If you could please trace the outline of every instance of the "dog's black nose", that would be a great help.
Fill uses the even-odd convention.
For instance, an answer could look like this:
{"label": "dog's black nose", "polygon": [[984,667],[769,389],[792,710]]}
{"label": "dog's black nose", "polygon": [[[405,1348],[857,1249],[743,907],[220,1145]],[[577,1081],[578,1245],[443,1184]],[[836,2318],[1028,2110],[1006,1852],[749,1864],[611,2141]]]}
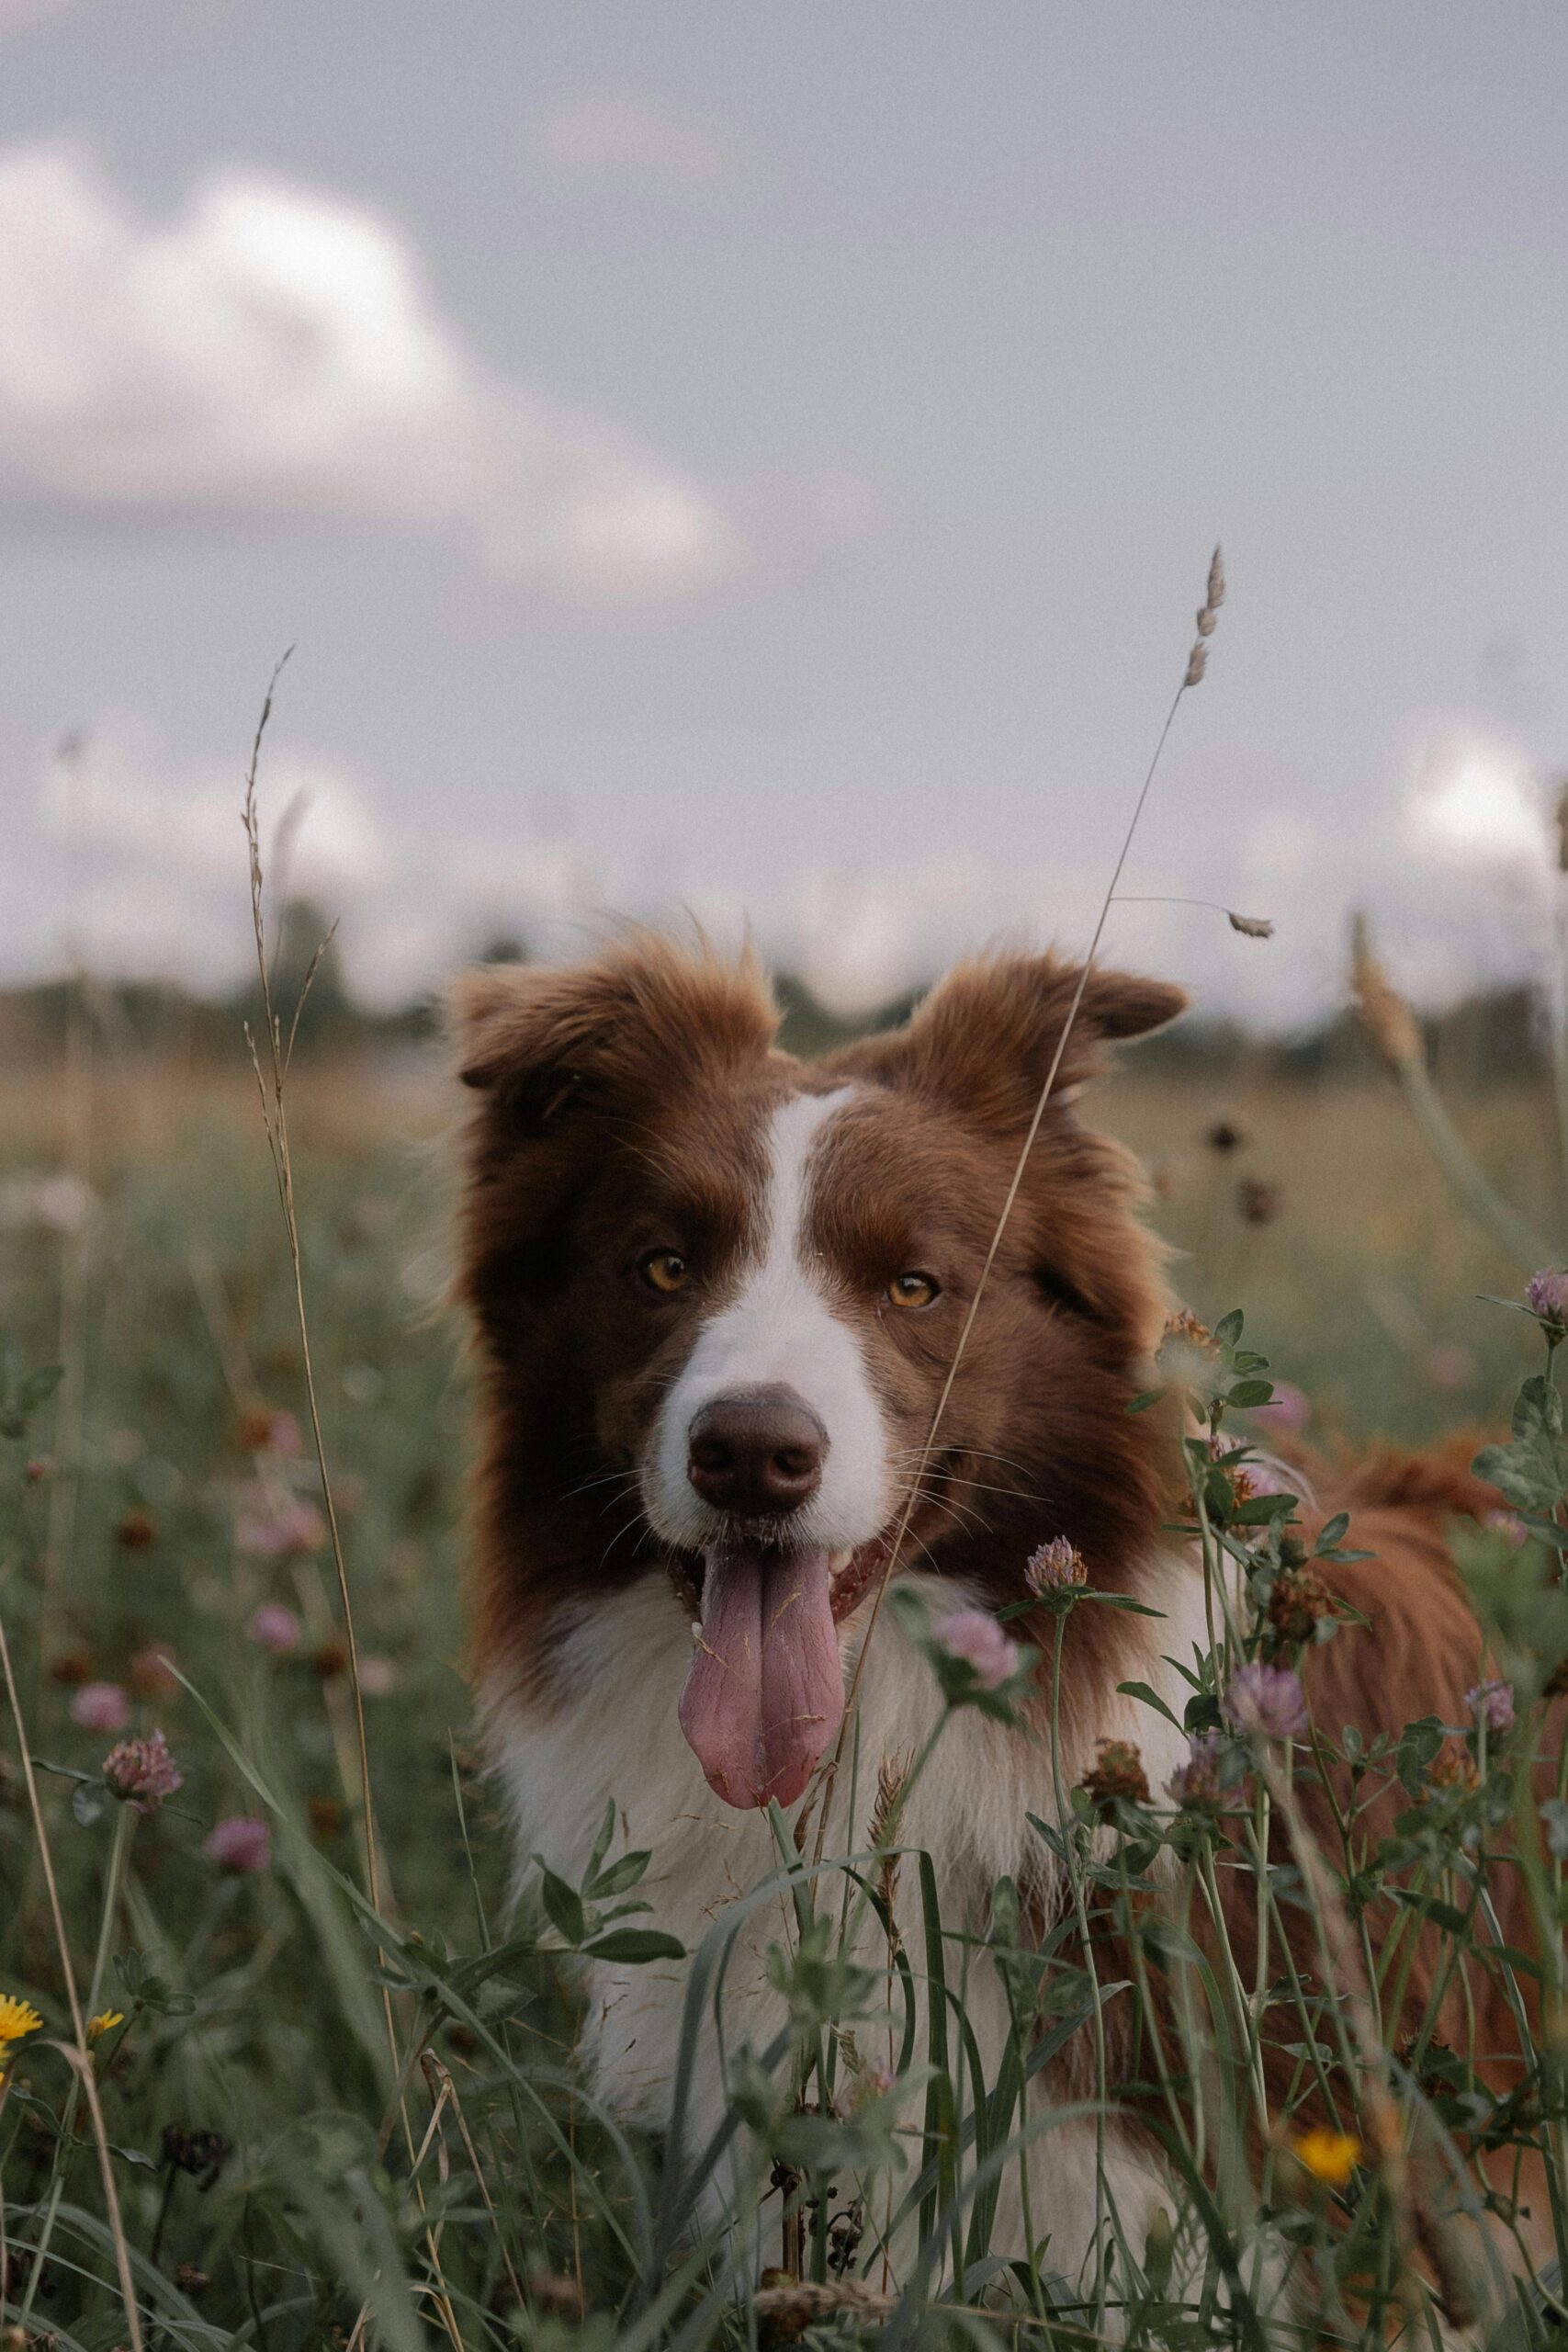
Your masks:
{"label": "dog's black nose", "polygon": [[818,1418],[794,1390],[781,1385],[742,1390],[713,1400],[694,1416],[688,1438],[688,1480],[698,1495],[713,1507],[744,1517],[779,1516],[800,1509],[818,1487],[829,1438]]}

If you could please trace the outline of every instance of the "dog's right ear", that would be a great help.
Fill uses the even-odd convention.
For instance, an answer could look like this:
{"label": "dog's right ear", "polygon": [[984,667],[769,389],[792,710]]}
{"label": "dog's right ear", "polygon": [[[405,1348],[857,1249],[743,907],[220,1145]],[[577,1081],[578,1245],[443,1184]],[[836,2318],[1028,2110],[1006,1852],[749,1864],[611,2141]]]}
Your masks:
{"label": "dog's right ear", "polygon": [[446,994],[446,1024],[460,1080],[485,1095],[513,1130],[541,1133],[572,1107],[613,1101],[621,1105],[655,1098],[685,1080],[764,1057],[772,1046],[779,1017],[750,949],[731,964],[699,944],[692,948],[656,935],[637,934],[592,963],[578,967],[486,966],[461,974]]}

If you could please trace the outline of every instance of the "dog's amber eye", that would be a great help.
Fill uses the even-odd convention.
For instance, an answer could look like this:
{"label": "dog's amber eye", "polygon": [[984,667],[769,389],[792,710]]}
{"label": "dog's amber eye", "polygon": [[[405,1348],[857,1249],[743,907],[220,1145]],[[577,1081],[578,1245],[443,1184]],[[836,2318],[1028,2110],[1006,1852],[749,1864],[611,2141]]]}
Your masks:
{"label": "dog's amber eye", "polygon": [[639,1261],[638,1270],[648,1285],[662,1295],[671,1295],[683,1288],[690,1280],[690,1269],[686,1261],[673,1250],[662,1250],[650,1252]]}
{"label": "dog's amber eye", "polygon": [[933,1278],[922,1272],[910,1271],[901,1273],[889,1283],[886,1295],[887,1301],[896,1306],[907,1308],[919,1308],[931,1305],[940,1295],[940,1286]]}

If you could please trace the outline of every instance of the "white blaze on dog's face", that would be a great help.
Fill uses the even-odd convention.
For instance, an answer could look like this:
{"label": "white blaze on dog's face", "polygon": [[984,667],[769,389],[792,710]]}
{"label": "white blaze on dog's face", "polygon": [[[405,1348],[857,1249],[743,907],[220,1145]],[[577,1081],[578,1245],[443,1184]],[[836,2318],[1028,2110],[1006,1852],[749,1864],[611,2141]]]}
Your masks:
{"label": "white blaze on dog's face", "polygon": [[736,1294],[706,1317],[653,1425],[640,1476],[649,1522],[674,1547],[704,1557],[698,1650],[682,1704],[682,1725],[715,1791],[732,1804],[793,1803],[838,1726],[843,1702],[834,1605],[853,1596],[843,1578],[856,1551],[877,1538],[890,1513],[889,1436],[860,1336],[834,1305],[820,1250],[811,1247],[810,1206],[822,1132],[852,1097],[849,1089],[824,1095],[798,1094],[781,1102],[767,1123],[767,1185]]}
{"label": "white blaze on dog's face", "polygon": [[[1065,1091],[1095,1068],[1100,1041],[1156,1026],[1179,1008],[1177,992],[1110,972],[1078,976],[1047,956],[967,967],[933,992],[906,1029],[848,1046],[815,1071],[773,1049],[776,1014],[756,972],[645,938],[578,972],[516,968],[472,975],[457,1001],[465,1079],[479,1096],[468,1138],[461,1276],[480,1340],[486,1447],[479,1471],[480,1641],[547,1694],[557,1643],[609,1589],[675,1567],[699,1594],[701,1617],[680,1720],[715,1792],[741,1807],[797,1799],[841,1720],[845,1693],[837,1628],[876,1580],[907,1506],[909,1556],[1005,1603],[1020,1598],[1023,1560],[1043,1537],[1067,1532],[1111,1585],[1145,1548],[1161,1507],[1148,1426],[1125,1414],[1159,1324],[1160,1292],[1128,1163],[1063,1107],[1040,1125],[994,1258],[998,1218],[1069,1004],[1078,1008],[1058,1079]],[[942,1402],[941,1440],[912,1498],[908,1490]],[[946,1385],[962,1331],[963,1379]]]}
{"label": "white blaze on dog's face", "polygon": [[693,1430],[704,1412],[728,1396],[780,1389],[792,1393],[820,1425],[822,1452],[815,1491],[789,1517],[792,1544],[848,1551],[877,1535],[886,1517],[889,1484],[887,1433],[860,1337],[837,1309],[820,1249],[812,1246],[808,1212],[825,1129],[853,1098],[848,1087],[827,1095],[793,1095],[772,1113],[767,1129],[768,1181],[737,1295],[716,1306],[697,1331],[690,1354],[658,1418],[641,1475],[645,1507],[656,1532],[682,1550],[705,1552],[728,1533],[727,1515],[705,1499],[690,1476]]}

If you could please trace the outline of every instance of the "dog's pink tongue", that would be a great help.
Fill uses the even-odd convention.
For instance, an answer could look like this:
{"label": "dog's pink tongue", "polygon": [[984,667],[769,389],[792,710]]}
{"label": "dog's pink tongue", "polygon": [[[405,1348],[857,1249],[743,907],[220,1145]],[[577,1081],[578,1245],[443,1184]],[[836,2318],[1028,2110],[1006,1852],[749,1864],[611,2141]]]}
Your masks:
{"label": "dog's pink tongue", "polygon": [[706,1559],[703,1588],[701,1634],[680,1703],[680,1724],[716,1794],[738,1808],[764,1807],[773,1798],[786,1807],[799,1796],[840,1723],[845,1706],[842,1671],[829,1597],[829,1570],[825,1550],[784,1555],[760,1551],[712,1554]]}

